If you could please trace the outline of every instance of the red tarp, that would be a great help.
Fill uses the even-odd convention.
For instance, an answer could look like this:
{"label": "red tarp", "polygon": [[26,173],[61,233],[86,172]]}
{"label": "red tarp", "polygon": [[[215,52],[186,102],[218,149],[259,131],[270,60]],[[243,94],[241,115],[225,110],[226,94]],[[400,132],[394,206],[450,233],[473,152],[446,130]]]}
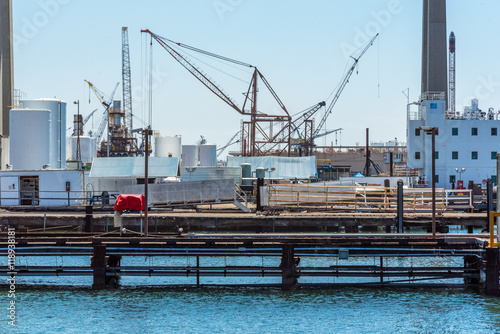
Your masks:
{"label": "red tarp", "polygon": [[145,208],[145,199],[144,195],[128,194],[121,194],[123,195],[119,195],[115,203],[114,207],[114,211],[132,210],[137,211],[143,211]]}

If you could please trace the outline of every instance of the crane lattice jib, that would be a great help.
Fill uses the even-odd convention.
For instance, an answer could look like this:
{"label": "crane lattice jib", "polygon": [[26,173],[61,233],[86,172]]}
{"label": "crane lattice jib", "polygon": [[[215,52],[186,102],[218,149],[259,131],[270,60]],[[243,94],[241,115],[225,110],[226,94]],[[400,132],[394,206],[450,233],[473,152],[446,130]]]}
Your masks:
{"label": "crane lattice jib", "polygon": [[360,59],[366,52],[373,43],[376,38],[380,35],[377,33],[367,44],[360,54],[357,58],[351,57],[354,62],[349,70],[343,78],[335,95],[332,101],[328,107],[325,113],[314,132],[312,137],[314,138],[318,135],[325,123],[328,117],[339,98],[342,92],[349,81],[351,76],[354,71],[357,64]]}
{"label": "crane lattice jib", "polygon": [[141,30],[141,32],[148,33],[175,59],[194,76],[211,91],[240,114],[245,114],[244,111],[240,109],[238,105],[211,80],[202,72],[185,58],[167,44],[163,38],[155,34],[148,30]]}
{"label": "crane lattice jib", "polygon": [[129,48],[128,31],[128,27],[122,27],[122,75],[123,105],[125,113],[125,124],[128,131],[131,131],[133,127],[132,98],[131,89],[131,80],[130,57]]}
{"label": "crane lattice jib", "polygon": [[106,127],[109,121],[109,110],[111,105],[117,88],[119,84],[119,81],[116,85],[108,101],[105,100],[104,95],[101,91],[96,88],[93,84],[86,80],[85,80],[89,85],[89,86],[94,92],[102,104],[105,108],[102,119],[95,136],[97,145],[99,145],[102,139],[103,134]]}
{"label": "crane lattice jib", "polygon": [[92,116],[98,109],[94,109],[88,116],[86,116],[82,123],[82,126],[84,126],[89,120]]}
{"label": "crane lattice jib", "polygon": [[322,107],[326,105],[327,104],[323,101],[307,109],[300,117],[293,121],[291,125],[292,127],[292,132],[298,131],[298,130],[305,122],[307,120],[314,116],[317,111]]}

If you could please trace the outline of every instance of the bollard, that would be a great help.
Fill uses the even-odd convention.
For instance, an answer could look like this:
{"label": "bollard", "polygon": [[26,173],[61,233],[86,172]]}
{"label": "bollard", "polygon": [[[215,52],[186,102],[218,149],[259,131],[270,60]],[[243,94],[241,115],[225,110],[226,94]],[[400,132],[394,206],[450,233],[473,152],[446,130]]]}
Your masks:
{"label": "bollard", "polygon": [[398,229],[398,233],[403,233],[403,213],[404,209],[403,198],[403,181],[398,179],[397,184],[397,211]]}

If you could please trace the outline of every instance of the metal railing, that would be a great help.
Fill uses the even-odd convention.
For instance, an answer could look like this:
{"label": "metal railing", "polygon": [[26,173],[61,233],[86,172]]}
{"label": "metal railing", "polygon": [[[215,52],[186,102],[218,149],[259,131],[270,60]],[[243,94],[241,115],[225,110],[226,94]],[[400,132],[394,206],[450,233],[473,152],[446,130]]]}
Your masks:
{"label": "metal railing", "polygon": [[[315,210],[334,211],[397,212],[397,187],[367,186],[326,186],[304,185],[269,185],[269,187],[267,203],[269,207],[278,207],[294,209],[299,208]],[[432,211],[432,190],[429,188],[411,188],[409,189],[404,189],[402,197],[404,211],[427,212]],[[444,189],[436,189],[436,211],[442,212],[447,209],[446,193]]]}

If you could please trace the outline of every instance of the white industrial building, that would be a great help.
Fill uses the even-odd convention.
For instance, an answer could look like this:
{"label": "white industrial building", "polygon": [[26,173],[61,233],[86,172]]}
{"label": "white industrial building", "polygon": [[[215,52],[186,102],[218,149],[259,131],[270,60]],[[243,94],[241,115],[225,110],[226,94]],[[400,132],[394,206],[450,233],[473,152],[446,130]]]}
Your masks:
{"label": "white industrial building", "polygon": [[[497,152],[500,152],[500,121],[497,113],[491,107],[486,113],[479,109],[477,99],[472,100],[472,107],[466,107],[464,112],[447,113],[444,93],[434,93],[430,92],[422,95],[419,102],[408,106],[407,123],[407,155],[408,167],[417,169],[421,181],[426,181],[430,186],[432,178],[432,135],[426,134],[427,127],[436,128],[435,143],[435,164],[436,186],[449,189],[457,185],[458,181],[462,181],[465,186],[471,181],[477,184],[483,184],[489,178],[496,182],[496,161]],[[415,104],[418,108],[413,110]]]}

